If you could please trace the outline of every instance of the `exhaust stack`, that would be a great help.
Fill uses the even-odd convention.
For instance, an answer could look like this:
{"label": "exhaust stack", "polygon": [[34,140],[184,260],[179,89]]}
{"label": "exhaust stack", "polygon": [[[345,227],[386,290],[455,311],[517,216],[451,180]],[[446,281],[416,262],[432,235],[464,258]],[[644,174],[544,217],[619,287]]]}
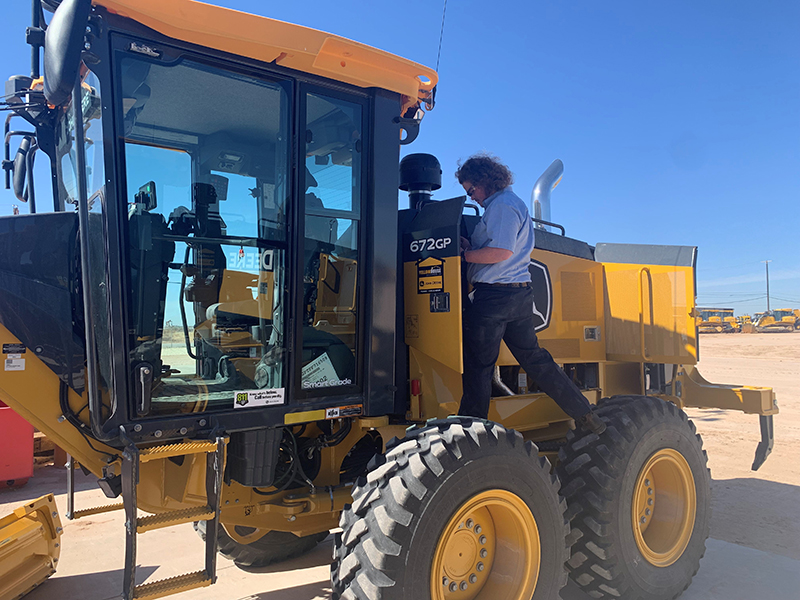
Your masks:
{"label": "exhaust stack", "polygon": [[[550,198],[551,192],[560,182],[562,178],[564,169],[563,162],[559,159],[555,159],[537,180],[533,188],[531,196],[531,206],[533,215],[535,219],[547,221],[551,221],[551,215]],[[535,223],[535,227],[539,229],[547,229],[542,223]]]}

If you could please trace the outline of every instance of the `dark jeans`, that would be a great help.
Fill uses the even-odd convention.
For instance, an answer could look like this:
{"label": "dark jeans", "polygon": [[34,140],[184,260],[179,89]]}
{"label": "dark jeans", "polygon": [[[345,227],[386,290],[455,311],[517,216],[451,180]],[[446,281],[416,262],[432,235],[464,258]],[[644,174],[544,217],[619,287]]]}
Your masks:
{"label": "dark jeans", "polygon": [[538,345],[533,314],[533,292],[532,288],[498,287],[478,286],[474,290],[472,303],[467,305],[464,315],[464,359],[463,392],[458,415],[487,418],[490,403],[492,374],[499,354],[501,341],[504,341],[525,372],[534,379],[539,388],[554,400],[572,418],[579,419],[591,411],[591,406],[576,386],[553,360],[549,352]]}

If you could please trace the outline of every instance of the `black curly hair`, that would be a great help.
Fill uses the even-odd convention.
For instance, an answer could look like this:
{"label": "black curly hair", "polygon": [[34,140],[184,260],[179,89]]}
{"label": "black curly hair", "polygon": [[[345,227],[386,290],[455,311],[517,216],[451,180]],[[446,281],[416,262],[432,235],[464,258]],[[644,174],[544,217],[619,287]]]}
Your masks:
{"label": "black curly hair", "polygon": [[470,157],[461,164],[460,160],[455,175],[460,184],[466,181],[483,188],[487,195],[491,195],[507,187],[513,183],[513,175],[507,166],[496,157],[486,153],[480,153]]}

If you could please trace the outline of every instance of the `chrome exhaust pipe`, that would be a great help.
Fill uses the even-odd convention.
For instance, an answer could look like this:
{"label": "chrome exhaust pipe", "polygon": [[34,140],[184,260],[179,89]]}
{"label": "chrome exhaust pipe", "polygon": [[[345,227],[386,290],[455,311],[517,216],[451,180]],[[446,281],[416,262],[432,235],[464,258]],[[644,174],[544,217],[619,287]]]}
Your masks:
{"label": "chrome exhaust pipe", "polygon": [[[560,182],[562,178],[564,169],[563,162],[559,159],[555,159],[537,180],[533,188],[531,195],[531,205],[533,217],[540,220],[551,221],[551,215],[550,198],[551,192]],[[547,229],[542,223],[535,223],[536,228],[541,229]]]}

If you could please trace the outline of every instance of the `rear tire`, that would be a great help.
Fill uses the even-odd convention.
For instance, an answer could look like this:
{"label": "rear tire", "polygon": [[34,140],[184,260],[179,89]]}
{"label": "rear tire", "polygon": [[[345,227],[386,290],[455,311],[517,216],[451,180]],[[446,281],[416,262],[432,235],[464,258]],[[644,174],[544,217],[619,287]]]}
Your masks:
{"label": "rear tire", "polygon": [[[262,567],[294,558],[310,551],[329,535],[328,531],[301,537],[289,532],[269,531],[265,535],[249,544],[244,544],[236,541],[220,526],[218,532],[218,550],[221,555],[233,561],[238,568],[255,568]],[[194,522],[194,528],[205,541],[206,521]],[[247,528],[240,528],[242,535],[247,535]]]}
{"label": "rear tire", "polygon": [[[353,490],[353,504],[346,506],[341,518],[342,533],[336,537],[331,577],[334,600],[387,600],[463,598],[473,600],[554,600],[567,580],[563,562],[567,558],[565,504],[558,494],[559,484],[546,459],[539,457],[536,446],[524,442],[521,435],[492,422],[462,417],[430,422],[427,426],[410,431],[404,439],[389,442],[386,454],[373,458],[368,476],[359,480]],[[503,580],[511,589],[497,584]]]}
{"label": "rear tire", "polygon": [[672,600],[686,589],[699,568],[710,526],[710,476],[701,438],[684,412],[671,403],[653,397],[615,396],[601,402],[595,413],[607,423],[607,431],[600,436],[580,430],[568,433],[567,444],[560,452],[558,474],[562,481],[562,495],[566,497],[571,528],[572,554],[567,566],[571,579],[592,598],[623,598],[627,600]]}

